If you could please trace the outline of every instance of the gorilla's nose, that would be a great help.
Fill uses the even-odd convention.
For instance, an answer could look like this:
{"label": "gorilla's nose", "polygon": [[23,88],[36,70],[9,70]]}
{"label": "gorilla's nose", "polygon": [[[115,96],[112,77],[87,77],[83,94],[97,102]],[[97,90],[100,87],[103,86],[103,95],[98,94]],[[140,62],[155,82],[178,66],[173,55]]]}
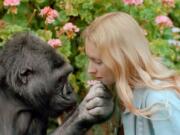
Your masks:
{"label": "gorilla's nose", "polygon": [[63,90],[63,94],[65,97],[72,94],[73,90],[72,92],[72,88],[69,83],[66,83],[64,86]]}
{"label": "gorilla's nose", "polygon": [[74,69],[73,69],[72,65],[71,65],[68,63],[63,66],[63,71],[65,75],[68,75],[73,72]]}
{"label": "gorilla's nose", "polygon": [[76,102],[76,97],[74,92],[73,89],[69,83],[66,83],[63,89],[63,97],[68,100],[74,102]]}

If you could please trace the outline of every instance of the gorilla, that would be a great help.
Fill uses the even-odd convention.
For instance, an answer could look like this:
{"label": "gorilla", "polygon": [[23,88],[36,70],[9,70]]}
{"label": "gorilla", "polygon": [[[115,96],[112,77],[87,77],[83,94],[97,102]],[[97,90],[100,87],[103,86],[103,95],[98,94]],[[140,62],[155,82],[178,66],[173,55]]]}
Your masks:
{"label": "gorilla", "polygon": [[114,105],[111,94],[107,90],[106,86],[101,83],[98,83],[90,88],[89,92],[84,99],[79,105],[76,105],[76,97],[68,81],[68,76],[73,70],[72,66],[60,55],[44,41],[29,32],[23,32],[15,34],[9,41],[8,39],[0,53],[0,135],[47,135],[48,119],[51,117],[57,117],[65,111],[67,111],[74,107],[74,110],[64,123],[55,130],[51,135],[84,135],[94,124],[102,122],[111,116],[114,109]]}

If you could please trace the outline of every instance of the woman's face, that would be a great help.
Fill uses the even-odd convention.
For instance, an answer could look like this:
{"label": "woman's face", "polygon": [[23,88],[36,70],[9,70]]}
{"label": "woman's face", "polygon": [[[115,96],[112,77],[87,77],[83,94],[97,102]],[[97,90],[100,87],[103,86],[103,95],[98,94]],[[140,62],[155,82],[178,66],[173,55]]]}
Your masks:
{"label": "woman's face", "polygon": [[87,55],[89,59],[88,72],[93,78],[102,82],[107,85],[111,85],[114,84],[115,80],[113,76],[113,74],[110,69],[105,66],[105,65],[102,61],[99,55],[96,47],[92,44],[89,44],[85,46],[85,50]]}

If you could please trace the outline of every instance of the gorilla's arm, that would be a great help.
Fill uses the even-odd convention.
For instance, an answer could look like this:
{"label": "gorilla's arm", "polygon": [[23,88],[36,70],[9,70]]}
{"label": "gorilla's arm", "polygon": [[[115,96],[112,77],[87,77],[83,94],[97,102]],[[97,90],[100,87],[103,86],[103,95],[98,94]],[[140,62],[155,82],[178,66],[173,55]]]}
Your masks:
{"label": "gorilla's arm", "polygon": [[114,107],[113,99],[111,95],[100,82],[90,88],[90,91],[72,115],[66,120],[64,124],[60,127],[53,133],[50,135],[73,135],[77,134],[79,135],[83,135],[95,124],[100,123],[108,119],[111,115],[113,113]]}

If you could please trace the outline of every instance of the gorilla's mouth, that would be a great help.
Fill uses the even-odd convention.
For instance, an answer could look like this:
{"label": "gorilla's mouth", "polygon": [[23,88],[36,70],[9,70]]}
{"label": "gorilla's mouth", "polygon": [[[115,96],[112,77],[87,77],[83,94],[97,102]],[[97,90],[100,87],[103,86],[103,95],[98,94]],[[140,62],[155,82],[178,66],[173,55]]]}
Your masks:
{"label": "gorilla's mouth", "polygon": [[[71,101],[65,99],[60,96],[60,97],[53,98],[53,102],[52,100],[50,107],[51,105],[51,110],[50,108],[51,112],[50,110],[51,114],[49,114],[53,117],[56,117],[63,114],[64,113],[70,114],[69,113],[73,112],[73,110],[75,110],[77,106],[77,103],[75,99],[72,103],[72,100],[69,100]],[[61,97],[61,101],[60,99]]]}
{"label": "gorilla's mouth", "polygon": [[73,104],[75,105],[70,106],[66,109],[63,111],[66,112],[68,114],[72,112],[77,108],[77,104]]}
{"label": "gorilla's mouth", "polygon": [[58,78],[56,78],[55,84],[53,89],[54,89],[51,97],[52,97],[49,102],[50,110],[50,112],[51,116],[55,117],[58,116],[64,112],[67,113],[72,112],[76,107],[77,100],[76,99],[75,93],[74,93],[72,88],[68,81],[67,76],[62,76]]}
{"label": "gorilla's mouth", "polygon": [[53,94],[51,101],[50,102],[51,111],[52,109],[51,113],[53,117],[56,117],[62,114],[63,112],[68,113],[72,112],[76,107],[77,103],[76,97],[70,85],[67,80],[67,82],[64,83],[60,82],[57,86],[55,90],[54,96]]}

